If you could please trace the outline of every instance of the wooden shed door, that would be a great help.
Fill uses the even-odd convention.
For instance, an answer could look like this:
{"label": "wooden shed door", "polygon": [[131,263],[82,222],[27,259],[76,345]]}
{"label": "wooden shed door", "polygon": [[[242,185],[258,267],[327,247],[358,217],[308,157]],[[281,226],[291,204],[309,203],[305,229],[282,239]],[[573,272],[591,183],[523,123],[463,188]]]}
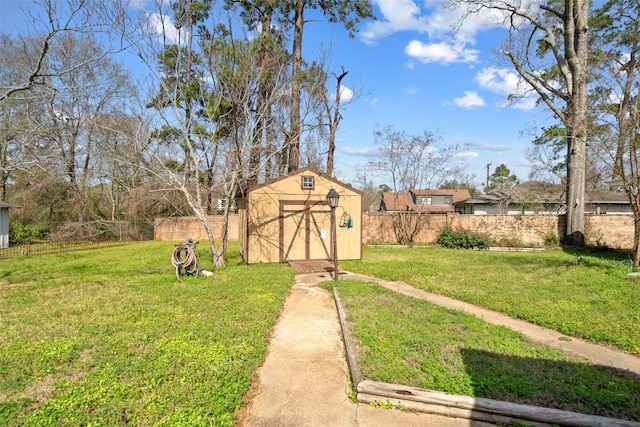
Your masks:
{"label": "wooden shed door", "polygon": [[295,260],[329,259],[331,246],[330,225],[331,215],[330,208],[323,202],[287,201],[281,201],[279,226],[280,230],[280,261],[285,262]]}

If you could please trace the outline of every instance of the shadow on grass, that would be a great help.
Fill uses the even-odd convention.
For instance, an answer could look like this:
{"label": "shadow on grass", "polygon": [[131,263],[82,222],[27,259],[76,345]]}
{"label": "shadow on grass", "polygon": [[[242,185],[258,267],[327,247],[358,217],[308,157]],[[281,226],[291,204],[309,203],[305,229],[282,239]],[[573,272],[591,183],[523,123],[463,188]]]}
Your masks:
{"label": "shadow on grass", "polygon": [[[460,350],[466,371],[472,382],[475,397],[479,397],[524,404],[634,421],[640,421],[640,376],[629,372],[604,366],[586,365],[567,362],[504,355],[476,349],[464,348]],[[608,374],[613,374],[620,380],[614,385],[608,381]]]}
{"label": "shadow on grass", "polygon": [[632,258],[633,254],[632,250],[617,249],[601,246],[589,246],[582,248],[567,246],[562,246],[562,252],[575,256],[591,256],[605,260],[618,261],[624,260]]}

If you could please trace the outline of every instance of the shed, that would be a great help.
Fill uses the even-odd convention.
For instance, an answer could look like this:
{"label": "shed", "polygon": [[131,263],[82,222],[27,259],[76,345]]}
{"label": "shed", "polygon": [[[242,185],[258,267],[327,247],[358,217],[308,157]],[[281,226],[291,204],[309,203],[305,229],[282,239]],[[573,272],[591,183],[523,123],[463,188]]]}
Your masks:
{"label": "shed", "polygon": [[326,198],[331,188],[340,194],[339,204],[335,211],[337,256],[338,260],[362,259],[362,201],[363,193],[312,168],[305,168],[296,171],[291,174],[249,189],[243,198],[238,201],[238,242],[240,251],[247,264],[316,260],[332,260],[331,211]]}
{"label": "shed", "polygon": [[20,208],[20,206],[14,205],[4,202],[0,201],[0,248],[9,248],[9,217],[8,212],[9,208]]}

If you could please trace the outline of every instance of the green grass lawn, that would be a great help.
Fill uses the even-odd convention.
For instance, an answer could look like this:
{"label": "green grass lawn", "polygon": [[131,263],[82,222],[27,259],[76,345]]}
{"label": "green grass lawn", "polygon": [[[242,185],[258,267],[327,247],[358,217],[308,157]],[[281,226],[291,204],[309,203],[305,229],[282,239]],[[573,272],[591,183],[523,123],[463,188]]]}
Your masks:
{"label": "green grass lawn", "polygon": [[[0,260],[0,425],[14,426],[31,425],[203,425],[232,426],[258,365],[263,361],[271,332],[293,280],[293,270],[281,264],[244,265],[232,244],[225,267],[210,277],[176,279],[171,262],[172,242],[148,242],[104,249]],[[527,402],[631,419],[630,413],[639,413],[638,378],[600,371],[582,360],[531,344],[507,329],[494,327],[467,316],[388,292],[381,287],[340,281],[352,321],[369,326],[358,334],[364,344],[364,372],[383,381],[400,382],[444,391]],[[411,249],[365,249],[364,261],[340,263],[348,270],[407,283],[488,307],[575,335],[611,343],[638,354],[640,282],[628,277],[625,258],[612,259],[594,255],[578,255],[560,252],[530,253],[500,253],[446,250],[430,247]],[[203,243],[197,248],[203,269],[213,270]],[[574,385],[557,385],[574,378]],[[548,389],[563,390],[550,397]],[[578,407],[566,406],[572,400],[580,403]]]}
{"label": "green grass lawn", "polygon": [[[256,367],[263,361],[270,334],[293,280],[293,270],[283,265],[243,265],[234,244],[230,249],[226,268],[215,271],[212,277],[185,278],[184,282],[177,281],[171,264],[172,242],[150,242],[105,249],[0,260],[0,426],[40,425],[72,426],[83,425],[203,425],[232,426],[244,395],[249,389]],[[203,269],[214,270],[202,243],[198,250]]]}
{"label": "green grass lawn", "polygon": [[362,261],[341,262],[340,266],[346,270],[394,281],[402,281],[418,288],[448,296],[501,312],[509,316],[527,320],[542,326],[554,329],[564,334],[583,338],[593,342],[608,343],[633,354],[640,354],[640,278],[628,276],[629,268],[628,255],[613,253],[548,251],[540,252],[497,252],[445,249],[435,246],[410,248],[385,248],[365,247]]}
{"label": "green grass lawn", "polygon": [[[593,365],[583,359],[533,342],[511,329],[488,324],[471,315],[437,306],[431,303],[395,293],[373,283],[351,280],[341,280],[337,284],[340,297],[345,307],[349,326],[356,341],[362,373],[368,379],[461,395],[493,399],[630,420],[640,421],[640,377],[630,373]],[[335,282],[328,282],[324,285],[332,286]]]}

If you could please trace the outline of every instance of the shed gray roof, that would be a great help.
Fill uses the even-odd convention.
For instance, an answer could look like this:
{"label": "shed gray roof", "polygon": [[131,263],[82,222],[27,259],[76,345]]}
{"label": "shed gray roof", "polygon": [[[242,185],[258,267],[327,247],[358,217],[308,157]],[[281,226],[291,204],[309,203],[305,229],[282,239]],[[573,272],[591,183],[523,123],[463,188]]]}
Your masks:
{"label": "shed gray roof", "polygon": [[15,205],[11,204],[1,201],[0,202],[0,208],[22,208],[22,206]]}

